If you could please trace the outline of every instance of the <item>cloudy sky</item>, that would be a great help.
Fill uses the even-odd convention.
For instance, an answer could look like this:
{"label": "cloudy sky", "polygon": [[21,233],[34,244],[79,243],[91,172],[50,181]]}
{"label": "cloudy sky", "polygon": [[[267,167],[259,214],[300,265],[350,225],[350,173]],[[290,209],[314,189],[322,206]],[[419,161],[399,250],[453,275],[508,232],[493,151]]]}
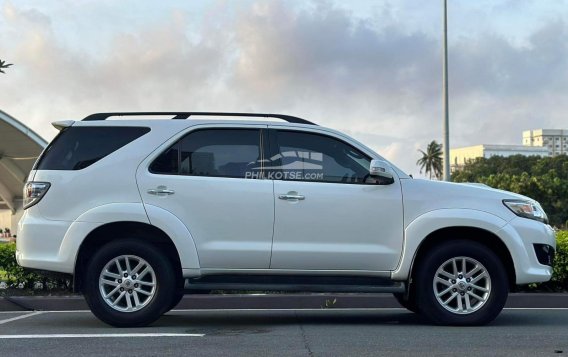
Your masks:
{"label": "cloudy sky", "polygon": [[[441,92],[441,0],[298,1],[294,0],[172,1],[0,0],[0,59],[15,64],[0,76],[0,108],[22,121],[48,140],[57,133],[49,123],[55,120],[81,118],[92,112],[147,110],[278,112],[295,115],[347,132],[375,149],[407,172],[417,174],[418,150],[434,139],[441,141],[442,115]],[[451,147],[487,143],[520,144],[522,130],[537,128],[568,128],[568,0],[449,0]]]}

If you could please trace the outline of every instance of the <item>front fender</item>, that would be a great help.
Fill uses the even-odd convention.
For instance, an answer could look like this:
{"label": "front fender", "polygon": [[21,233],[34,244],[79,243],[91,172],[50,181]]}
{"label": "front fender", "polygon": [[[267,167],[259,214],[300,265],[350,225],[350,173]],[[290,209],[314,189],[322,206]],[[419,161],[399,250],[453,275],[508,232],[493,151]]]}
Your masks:
{"label": "front fender", "polygon": [[419,216],[407,225],[405,229],[403,253],[397,267],[391,274],[392,280],[408,280],[410,271],[417,252],[420,245],[427,236],[440,229],[454,227],[470,227],[482,229],[496,234],[508,222],[490,213],[478,210],[466,209],[440,209],[431,211]]}

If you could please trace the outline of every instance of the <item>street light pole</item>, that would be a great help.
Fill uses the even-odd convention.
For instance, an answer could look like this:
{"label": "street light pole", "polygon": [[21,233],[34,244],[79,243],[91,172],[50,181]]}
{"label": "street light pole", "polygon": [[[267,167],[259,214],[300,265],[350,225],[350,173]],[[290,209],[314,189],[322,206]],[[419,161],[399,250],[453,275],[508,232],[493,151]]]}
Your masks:
{"label": "street light pole", "polygon": [[444,117],[443,130],[443,181],[450,181],[450,159],[449,155],[450,151],[449,136],[449,115],[448,92],[448,58],[447,35],[447,0],[443,0],[443,76],[443,113]]}

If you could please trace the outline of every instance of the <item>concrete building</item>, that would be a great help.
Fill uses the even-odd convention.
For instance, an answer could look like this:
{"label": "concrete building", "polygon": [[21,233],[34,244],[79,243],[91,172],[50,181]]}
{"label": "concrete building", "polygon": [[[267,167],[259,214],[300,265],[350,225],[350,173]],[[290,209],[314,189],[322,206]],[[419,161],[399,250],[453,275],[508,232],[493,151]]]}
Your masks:
{"label": "concrete building", "polygon": [[522,145],[480,145],[451,149],[450,156],[452,171],[458,169],[466,163],[480,157],[488,158],[494,156],[501,156],[506,157],[514,155],[537,156],[547,157],[548,156],[554,156],[562,154],[568,154],[568,130],[558,129],[536,129],[532,130],[523,131]]}
{"label": "concrete building", "polygon": [[562,154],[568,154],[568,130],[558,129],[537,129],[531,130],[523,131],[523,145],[535,147],[543,147],[547,148],[548,156],[554,156]]}
{"label": "concrete building", "polygon": [[17,234],[17,223],[23,213],[22,204],[22,196],[23,188],[29,173],[36,159],[47,144],[45,140],[26,126],[14,118],[0,110],[0,229],[9,228],[12,234]]}
{"label": "concrete building", "polygon": [[548,149],[544,147],[517,145],[487,145],[483,144],[468,147],[456,148],[450,150],[451,166],[453,170],[458,169],[466,163],[480,157],[489,158],[493,156],[500,156],[507,157],[515,155],[536,156],[548,156]]}

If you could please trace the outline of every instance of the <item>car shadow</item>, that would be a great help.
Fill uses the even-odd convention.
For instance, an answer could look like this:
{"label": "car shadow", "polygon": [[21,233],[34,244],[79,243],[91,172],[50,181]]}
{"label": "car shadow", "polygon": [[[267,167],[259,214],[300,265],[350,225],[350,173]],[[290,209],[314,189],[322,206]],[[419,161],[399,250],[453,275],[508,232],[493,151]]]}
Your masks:
{"label": "car shadow", "polygon": [[[154,332],[159,331],[177,331],[181,329],[188,333],[204,333],[208,335],[220,335],[265,333],[277,328],[289,326],[323,326],[331,328],[346,326],[363,326],[371,328],[421,327],[446,329],[451,327],[435,326],[428,320],[419,314],[412,313],[403,309],[352,310],[338,309],[324,309],[320,310],[174,310],[167,313],[158,320],[145,328],[135,329],[139,332],[146,330]],[[566,314],[553,311],[529,310],[505,310],[491,323],[487,326],[479,327],[462,327],[457,329],[496,328],[505,328],[548,327],[553,326],[566,327]],[[90,313],[48,313],[21,320],[22,323],[28,323],[33,321],[34,326],[40,328],[48,328],[54,324],[63,327],[61,333],[65,333],[78,329],[85,329],[93,331],[108,330],[110,326],[97,319]],[[125,331],[134,331],[127,328],[116,328],[114,332]]]}
{"label": "car shadow", "polygon": [[[151,326],[160,327],[215,328],[254,327],[260,329],[271,326],[298,325],[357,325],[390,326],[394,325],[403,326],[434,326],[429,320],[418,314],[401,309],[369,310],[343,310],[324,309],[320,310],[291,310],[281,311],[267,310],[257,311],[253,310],[193,311],[172,311],[165,315]],[[566,326],[566,316],[562,314],[549,313],[545,314],[538,310],[505,310],[494,321],[486,326],[494,327],[561,326]],[[475,327],[460,327],[462,328],[480,328]]]}
{"label": "car shadow", "polygon": [[397,324],[402,325],[428,325],[428,321],[421,316],[401,309],[387,312],[367,311],[323,310],[288,310],[284,311],[264,310],[260,311],[250,310],[229,310],[200,312],[202,311],[181,312],[171,311],[152,325],[157,327],[168,326],[193,326],[197,327],[216,326],[263,326],[307,324],[312,325],[327,325],[331,324],[354,325],[382,324],[387,325]]}

